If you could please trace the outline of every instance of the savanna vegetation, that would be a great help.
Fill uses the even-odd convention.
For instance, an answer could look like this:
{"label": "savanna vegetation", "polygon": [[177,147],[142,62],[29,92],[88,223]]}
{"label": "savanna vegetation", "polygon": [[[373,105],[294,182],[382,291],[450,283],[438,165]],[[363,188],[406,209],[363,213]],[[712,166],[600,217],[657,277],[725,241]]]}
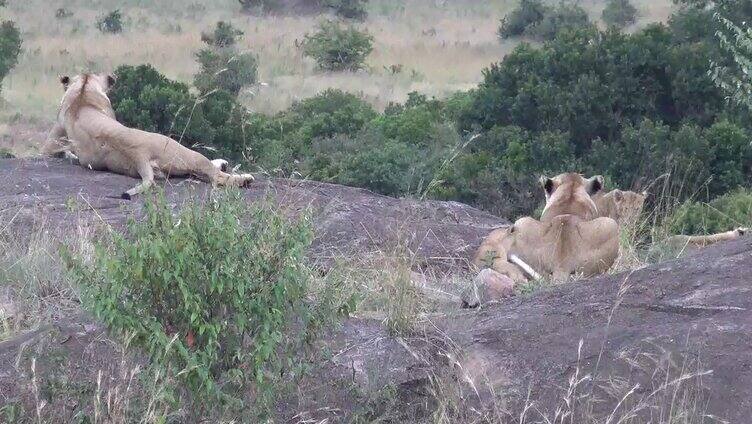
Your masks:
{"label": "savanna vegetation", "polygon": [[[748,109],[736,102],[729,102],[726,93],[709,72],[710,64],[731,65],[735,56],[714,35],[726,27],[710,11],[687,6],[678,10],[666,24],[654,24],[630,34],[612,27],[600,30],[587,20],[547,32],[552,38],[541,45],[524,43],[483,71],[483,81],[474,89],[438,99],[412,91],[405,102],[389,104],[382,112],[354,94],[332,89],[293,104],[290,108],[273,115],[251,112],[236,99],[239,86],[200,88],[198,95],[149,66],[117,68],[120,83],[111,97],[119,118],[126,124],[173,135],[189,145],[209,147],[219,155],[275,175],[292,175],[367,188],[384,194],[460,201],[509,217],[532,213],[541,202],[536,177],[570,170],[605,174],[612,185],[627,189],[643,189],[666,177],[669,185],[668,193],[676,204],[689,200],[704,202],[744,186],[752,175],[752,147],[749,143]],[[303,44],[321,55],[322,68],[331,70],[357,66],[344,63],[361,63],[368,36],[329,21]],[[545,13],[561,14],[577,6],[563,3]],[[746,11],[737,7],[730,16],[741,22]],[[362,42],[349,41],[351,37],[364,37]],[[229,65],[223,74],[234,75]],[[343,48],[348,54],[330,53]],[[520,7],[534,7],[523,1]]]}
{"label": "savanna vegetation", "polygon": [[[702,233],[722,231],[752,222],[750,122],[752,37],[747,27],[752,11],[746,3],[680,1],[666,22],[647,22],[653,2],[607,1],[597,11],[577,3],[530,0],[424,8],[411,2],[336,0],[309,3],[262,0],[227,1],[214,8],[200,2],[162,2],[152,9],[104,4],[96,11],[68,6],[46,11],[59,25],[52,31],[29,19],[3,22],[0,33],[0,80],[10,74],[3,94],[21,113],[9,115],[12,122],[43,103],[42,112],[53,114],[60,92],[52,71],[78,71],[68,64],[75,61],[95,70],[113,70],[118,80],[110,95],[118,120],[129,126],[166,134],[195,149],[268,175],[310,179],[366,188],[385,195],[460,201],[508,218],[534,213],[542,201],[537,177],[567,171],[605,175],[610,186],[651,192],[650,209],[659,215],[652,223],[668,232]],[[81,422],[97,422],[102,410],[122,421],[185,422],[232,420],[259,422],[274,415],[274,404],[290,392],[311,361],[312,341],[322,328],[359,308],[377,315],[394,338],[414,334],[426,300],[416,292],[408,253],[385,253],[372,263],[341,266],[321,275],[304,258],[313,234],[305,213],[293,219],[268,202],[249,208],[236,192],[218,192],[174,212],[159,192],[146,203],[143,219],[130,221],[125,236],[109,232],[58,253],[51,251],[49,238],[39,238],[22,254],[14,254],[14,237],[0,230],[0,271],[14,294],[28,292],[30,319],[13,325],[29,328],[83,307],[104,323],[118,341],[139,353],[146,366],[136,386],[149,388],[126,408],[114,410],[97,389],[94,404],[79,407]],[[388,397],[363,401],[363,422],[379,418]],[[94,31],[104,39],[89,50],[82,48]],[[436,407],[437,422],[452,422],[441,404]],[[2,408],[3,419],[16,419],[18,410]],[[13,4],[15,17],[28,17],[29,10]],[[173,13],[174,19],[155,18],[155,10]],[[42,422],[43,403],[37,398],[36,420]],[[54,302],[64,306],[52,312],[44,305]],[[81,398],[92,399],[91,388]]]}

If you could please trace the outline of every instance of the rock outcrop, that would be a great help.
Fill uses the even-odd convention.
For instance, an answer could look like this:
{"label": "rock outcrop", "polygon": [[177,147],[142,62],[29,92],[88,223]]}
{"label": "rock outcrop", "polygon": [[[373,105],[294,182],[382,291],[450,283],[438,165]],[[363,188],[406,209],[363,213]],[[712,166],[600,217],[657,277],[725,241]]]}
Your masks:
{"label": "rock outcrop", "polygon": [[[541,422],[536,413],[550,417],[579,405],[572,422],[617,422],[607,417],[634,413],[634,422],[668,422],[666,414],[693,414],[718,417],[732,423],[747,424],[752,416],[752,238],[746,237],[693,252],[688,256],[630,272],[565,284],[469,310],[456,310],[445,316],[431,317],[430,324],[420,335],[389,336],[377,319],[351,318],[322,341],[332,356],[299,385],[304,396],[280,407],[281,418],[348,423],[355,410],[363,411],[364,393],[374,393],[385,387],[394,387],[401,406],[385,403],[391,412],[400,411],[400,420],[421,421],[442,401],[436,395],[454,399],[447,411],[461,417],[458,422],[500,421],[505,415],[517,423],[526,405],[529,422]],[[506,221],[457,203],[395,199],[352,188],[313,182],[270,179],[255,183],[245,194],[251,202],[270,196],[293,211],[312,207],[317,234],[312,257],[323,262],[334,254],[384,249],[395,240],[404,240],[423,263],[433,265],[461,263],[471,257],[482,236]],[[88,171],[59,160],[0,160],[0,213],[16,225],[33,225],[41,219],[64,230],[75,219],[121,225],[130,213],[139,213],[140,200],[128,202],[112,198],[134,183],[127,177]],[[56,324],[0,343],[0,399],[11,399],[24,372],[19,365],[21,356],[46,347],[68,351],[69,367],[84,378],[97,378],[83,364],[112,364],[112,350],[101,344],[102,328],[85,318],[73,318],[71,322]],[[207,187],[184,180],[167,185],[167,197],[177,203],[195,189],[200,194]],[[44,366],[36,377],[43,378]]]}

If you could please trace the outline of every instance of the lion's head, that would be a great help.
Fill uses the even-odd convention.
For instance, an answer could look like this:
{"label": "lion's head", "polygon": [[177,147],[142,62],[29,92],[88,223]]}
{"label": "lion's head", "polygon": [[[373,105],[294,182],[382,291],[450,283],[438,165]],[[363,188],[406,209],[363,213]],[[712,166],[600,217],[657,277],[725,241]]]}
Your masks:
{"label": "lion's head", "polygon": [[86,73],[73,76],[61,76],[60,81],[64,89],[65,93],[61,102],[61,113],[73,113],[75,117],[82,106],[86,105],[90,105],[108,113],[114,117],[111,104],[107,94],[117,80],[113,74],[102,74]]}
{"label": "lion's head", "polygon": [[603,177],[599,175],[587,178],[577,173],[564,173],[552,178],[541,177],[540,182],[544,190],[546,198],[546,203],[541,216],[541,221],[549,221],[558,215],[573,215],[586,220],[597,218],[597,208],[591,197],[601,191],[603,187]]}
{"label": "lion's head", "polygon": [[593,199],[597,207],[599,216],[609,217],[615,220],[622,226],[628,226],[633,225],[641,213],[647,196],[647,192],[638,193],[631,191],[624,191],[616,189],[601,195],[596,195]]}

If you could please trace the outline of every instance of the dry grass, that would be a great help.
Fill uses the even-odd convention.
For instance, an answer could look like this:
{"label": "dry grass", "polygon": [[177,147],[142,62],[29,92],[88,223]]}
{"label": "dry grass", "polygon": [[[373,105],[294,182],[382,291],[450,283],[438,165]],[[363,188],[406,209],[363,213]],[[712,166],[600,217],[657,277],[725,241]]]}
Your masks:
{"label": "dry grass", "polygon": [[[462,365],[462,351],[453,352],[446,355],[454,371],[448,374],[437,374],[432,377],[429,392],[437,402],[431,422],[444,424],[465,423],[572,424],[636,424],[640,423],[673,424],[706,424],[727,422],[706,412],[708,394],[702,379],[712,373],[697,358],[688,339],[680,352],[669,350],[655,340],[647,340],[641,344],[619,352],[613,360],[612,368],[628,370],[614,374],[603,372],[606,360],[603,355],[610,336],[609,326],[630,287],[628,274],[622,282],[607,321],[603,323],[606,331],[594,366],[585,367],[582,356],[583,340],[571,348],[576,354],[576,362],[566,384],[558,388],[558,402],[542,404],[530,394],[546,389],[542,387],[528,387],[527,396],[518,409],[511,410],[507,393],[497,393],[493,377],[466,372]],[[479,392],[491,393],[492,401],[480,409],[467,408],[467,400],[480,397]],[[450,339],[446,346],[456,346]]]}
{"label": "dry grass", "polygon": [[[174,0],[149,3],[81,0],[76,2],[31,0],[10,3],[10,17],[18,22],[24,33],[24,51],[19,64],[4,83],[4,95],[14,111],[26,116],[53,117],[60,97],[58,75],[85,70],[110,70],[121,64],[150,63],[171,78],[190,82],[197,68],[193,54],[200,48],[200,32],[213,26],[217,20],[230,20],[246,33],[240,47],[258,54],[260,81],[266,84],[249,88],[241,98],[253,110],[269,113],[284,109],[293,101],[311,96],[327,88],[337,88],[361,94],[380,109],[392,101],[403,101],[410,90],[438,96],[473,87],[480,81],[482,69],[502,57],[513,48],[515,42],[499,43],[496,34],[499,19],[517,2],[510,0],[493,0],[485,2],[433,0],[371,0],[369,19],[361,25],[375,37],[375,48],[367,63],[369,70],[355,73],[322,73],[316,70],[312,61],[303,57],[296,43],[324,17],[251,17],[239,15],[236,1],[186,2]],[[121,7],[127,20],[125,32],[121,35],[103,35],[94,28],[97,15]],[[642,16],[638,27],[648,22],[666,19],[671,8],[669,0],[656,1],[637,0]],[[582,3],[597,20],[604,1],[592,0]],[[57,7],[66,7],[75,13],[68,19],[55,19],[54,14]],[[393,65],[402,65],[402,71],[394,74],[389,68]]]}
{"label": "dry grass", "polygon": [[[42,224],[30,234],[19,233],[11,227],[13,219],[4,223],[0,230],[0,342],[18,333],[45,323],[53,322],[74,312],[79,310],[79,301],[77,291],[68,278],[58,252],[58,238]],[[86,230],[79,228],[78,240],[83,243]]]}

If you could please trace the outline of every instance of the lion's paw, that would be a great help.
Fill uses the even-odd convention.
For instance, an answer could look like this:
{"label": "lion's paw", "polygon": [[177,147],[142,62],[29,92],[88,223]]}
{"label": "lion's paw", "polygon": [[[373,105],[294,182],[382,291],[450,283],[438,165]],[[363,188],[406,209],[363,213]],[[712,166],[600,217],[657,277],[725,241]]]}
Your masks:
{"label": "lion's paw", "polygon": [[229,165],[228,161],[223,159],[213,159],[215,160],[211,160],[211,163],[222,172],[227,172]]}
{"label": "lion's paw", "polygon": [[238,176],[239,182],[239,186],[242,187],[248,187],[252,183],[255,181],[255,176],[254,178],[252,174],[242,174]]}

